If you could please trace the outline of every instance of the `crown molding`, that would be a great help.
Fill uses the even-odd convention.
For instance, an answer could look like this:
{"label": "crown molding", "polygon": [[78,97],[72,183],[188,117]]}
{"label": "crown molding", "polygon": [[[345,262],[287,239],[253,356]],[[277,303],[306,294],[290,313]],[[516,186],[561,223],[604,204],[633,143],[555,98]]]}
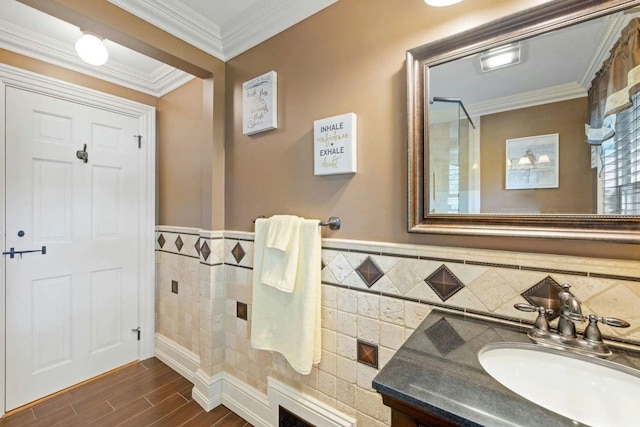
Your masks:
{"label": "crown molding", "polygon": [[587,90],[578,83],[574,82],[542,89],[504,97],[484,102],[477,103],[466,106],[469,114],[472,118],[505,111],[530,107],[550,103],[563,101],[587,96]]}
{"label": "crown molding", "polygon": [[138,17],[219,59],[224,61],[223,44],[220,27],[187,6],[176,0],[107,0],[112,4]]}
{"label": "crown molding", "polygon": [[249,12],[239,15],[224,25],[222,29],[224,54],[226,61],[257,45],[333,4],[339,0],[307,0],[303,1],[295,0],[263,0],[255,5]]}
{"label": "crown molding", "polygon": [[[587,96],[587,90],[577,83],[569,83],[539,90],[498,98],[483,102],[468,105],[464,104],[474,124],[479,125],[480,121],[479,118],[486,115],[552,103],[564,101]],[[429,111],[429,117],[430,123],[444,123],[457,120],[459,117],[454,109],[437,111]]]}
{"label": "crown molding", "polygon": [[162,64],[162,66],[152,72],[149,76],[154,87],[159,97],[164,95],[187,83],[195,78],[194,76],[190,74],[165,64]]}
{"label": "crown molding", "polygon": [[84,74],[157,97],[162,96],[192,79],[191,75],[164,64],[151,74],[142,72],[122,63],[116,63],[112,60],[100,67],[88,65],[77,56],[74,47],[30,30],[15,25],[0,19],[0,48]]}
{"label": "crown molding", "polygon": [[338,0],[260,0],[251,5],[251,9],[232,19],[221,27],[207,19],[178,0],[107,0],[111,3],[162,29],[188,43],[223,61],[227,61],[338,1]]}

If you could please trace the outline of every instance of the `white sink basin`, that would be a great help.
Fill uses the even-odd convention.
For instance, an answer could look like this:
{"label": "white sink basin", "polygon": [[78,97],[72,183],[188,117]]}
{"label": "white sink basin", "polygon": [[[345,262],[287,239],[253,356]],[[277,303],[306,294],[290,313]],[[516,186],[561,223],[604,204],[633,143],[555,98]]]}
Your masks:
{"label": "white sink basin", "polygon": [[514,343],[498,343],[485,346],[478,354],[481,365],[492,377],[517,394],[549,410],[584,424],[592,426],[612,426],[619,427],[640,425],[640,371],[612,362],[544,347],[536,344]]}

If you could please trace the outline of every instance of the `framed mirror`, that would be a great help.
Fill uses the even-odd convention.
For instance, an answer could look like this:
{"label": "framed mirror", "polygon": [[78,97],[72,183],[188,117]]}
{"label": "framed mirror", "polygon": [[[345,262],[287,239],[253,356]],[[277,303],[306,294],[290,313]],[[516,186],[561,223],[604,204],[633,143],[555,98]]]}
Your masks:
{"label": "framed mirror", "polygon": [[[452,36],[407,51],[408,128],[408,232],[423,233],[593,240],[623,243],[640,243],[640,141],[640,30],[640,0],[557,0]],[[620,58],[636,57],[637,62],[620,69],[617,52],[628,46],[635,50],[622,52]]]}

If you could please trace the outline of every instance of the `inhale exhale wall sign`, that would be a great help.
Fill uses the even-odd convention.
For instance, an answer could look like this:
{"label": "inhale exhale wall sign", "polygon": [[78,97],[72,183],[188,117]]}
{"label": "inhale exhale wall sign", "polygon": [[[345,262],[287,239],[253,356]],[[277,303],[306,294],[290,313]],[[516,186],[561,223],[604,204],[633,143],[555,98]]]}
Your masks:
{"label": "inhale exhale wall sign", "polygon": [[277,128],[277,75],[275,71],[271,71],[242,84],[243,86],[243,135],[249,135]]}
{"label": "inhale exhale wall sign", "polygon": [[357,117],[353,112],[341,115],[314,121],[314,175],[325,175],[351,173],[357,172]]}

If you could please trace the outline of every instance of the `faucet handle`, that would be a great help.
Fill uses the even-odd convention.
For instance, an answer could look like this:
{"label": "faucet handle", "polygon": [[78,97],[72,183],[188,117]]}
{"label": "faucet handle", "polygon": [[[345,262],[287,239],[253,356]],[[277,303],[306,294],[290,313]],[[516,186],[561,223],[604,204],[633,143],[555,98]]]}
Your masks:
{"label": "faucet handle", "polygon": [[599,317],[592,314],[587,317],[591,323],[593,321],[602,323],[613,327],[624,328],[630,327],[630,323],[622,319],[615,318],[611,317]]}
{"label": "faucet handle", "polygon": [[589,325],[585,329],[584,334],[584,338],[589,341],[597,343],[602,343],[602,335],[598,327],[599,322],[610,326],[617,327],[625,328],[630,326],[629,323],[621,319],[609,317],[601,317],[591,314],[586,316],[589,321]]}
{"label": "faucet handle", "polygon": [[553,314],[555,310],[544,308],[546,307],[540,306],[535,306],[523,303],[516,303],[513,307],[521,311],[528,312],[537,312],[540,314],[541,312],[548,316]]}
{"label": "faucet handle", "polygon": [[550,328],[547,316],[553,315],[554,311],[552,309],[548,309],[542,306],[535,306],[527,304],[521,303],[516,303],[513,307],[521,311],[528,312],[538,312],[538,316],[535,321],[534,325],[534,329],[539,331],[548,332]]}
{"label": "faucet handle", "polygon": [[536,312],[538,311],[538,307],[523,303],[517,303],[513,305],[517,310],[525,312]]}

